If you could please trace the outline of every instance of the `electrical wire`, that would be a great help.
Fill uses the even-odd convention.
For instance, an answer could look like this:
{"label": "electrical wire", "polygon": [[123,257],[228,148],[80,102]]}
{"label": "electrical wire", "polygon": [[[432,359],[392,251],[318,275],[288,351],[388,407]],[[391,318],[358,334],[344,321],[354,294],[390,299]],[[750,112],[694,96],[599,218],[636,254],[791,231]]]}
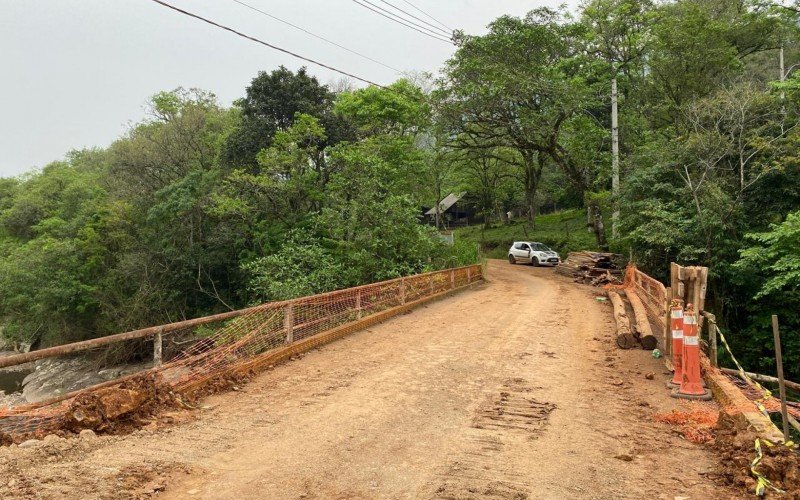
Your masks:
{"label": "electrical wire", "polygon": [[401,0],[405,3],[418,11],[432,20],[436,22],[446,29],[450,32],[454,31],[454,30],[431,15],[422,10],[418,7],[407,0]]}
{"label": "electrical wire", "polygon": [[446,39],[449,41],[450,34],[447,33],[443,34],[439,31],[435,31],[425,26],[408,19],[374,3],[370,0],[358,0],[372,7],[378,12],[396,22],[399,22],[404,25],[412,27],[418,31],[422,31],[430,35],[434,35],[441,39]]}
{"label": "electrical wire", "polygon": [[442,36],[428,31],[424,31],[415,27],[410,24],[405,24],[409,21],[404,22],[397,16],[392,17],[379,8],[374,8],[374,5],[368,0],[361,0],[370,5],[366,5],[357,0],[352,0],[353,2],[382,16],[392,21],[414,30],[425,35],[440,41],[445,42],[450,44],[454,44],[451,40],[443,38]]}
{"label": "electrical wire", "polygon": [[403,71],[351,49],[322,36],[262,10],[258,8],[239,0],[231,0],[234,2],[245,7],[277,21],[307,34],[346,51],[399,73]]}
{"label": "electrical wire", "polygon": [[393,4],[386,0],[380,0],[381,2],[402,13],[420,22],[436,31],[441,33],[447,36],[452,36],[452,30],[449,31],[427,21],[397,6]]}
{"label": "electrical wire", "polygon": [[231,28],[217,23],[213,21],[182,9],[160,0],[150,0],[153,2],[180,13],[232,33],[241,37],[252,41],[302,60],[333,71],[371,85],[385,89],[389,88],[364,78],[362,78],[324,63],[317,61],[263,41],[235,30]]}

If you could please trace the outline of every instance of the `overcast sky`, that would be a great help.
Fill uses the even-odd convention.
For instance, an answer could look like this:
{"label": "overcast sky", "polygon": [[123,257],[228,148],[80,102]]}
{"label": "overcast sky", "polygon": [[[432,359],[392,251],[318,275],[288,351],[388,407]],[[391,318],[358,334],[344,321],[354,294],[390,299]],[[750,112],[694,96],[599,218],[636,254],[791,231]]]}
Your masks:
{"label": "overcast sky", "polygon": [[[179,87],[197,87],[214,92],[225,106],[241,96],[251,79],[261,70],[269,71],[282,64],[294,70],[305,64],[324,84],[340,77],[332,71],[306,63],[179,14],[148,0],[0,0],[0,176],[16,175],[63,157],[68,150],[94,146],[105,147],[126,131],[130,123],[143,119],[143,105],[150,94]],[[348,0],[241,0],[247,3],[401,70],[437,71],[455,47],[432,39],[390,21]],[[171,3],[258,38],[384,85],[399,77],[393,71],[332,46],[228,0],[166,0]],[[556,3],[539,0],[409,0],[444,23],[472,34],[483,33],[488,22],[503,14],[522,15],[536,6]],[[403,0],[391,0],[395,4],[415,13]]]}

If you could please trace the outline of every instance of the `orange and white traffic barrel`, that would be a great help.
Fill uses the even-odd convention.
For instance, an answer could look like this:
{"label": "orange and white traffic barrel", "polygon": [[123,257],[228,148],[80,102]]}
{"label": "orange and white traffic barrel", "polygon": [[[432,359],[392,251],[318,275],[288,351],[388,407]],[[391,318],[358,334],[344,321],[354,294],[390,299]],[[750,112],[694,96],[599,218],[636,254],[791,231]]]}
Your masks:
{"label": "orange and white traffic barrel", "polygon": [[687,304],[683,319],[683,346],[682,375],[680,387],[672,392],[672,396],[678,398],[698,400],[710,400],[711,396],[710,392],[704,388],[700,368],[700,351],[697,322],[697,316],[694,311],[692,304]]}
{"label": "orange and white traffic barrel", "polygon": [[673,299],[671,307],[670,323],[672,342],[672,362],[674,369],[674,375],[671,380],[666,383],[669,388],[677,388],[681,385],[683,370],[682,364],[683,360],[683,342],[684,314],[682,305],[680,299]]}

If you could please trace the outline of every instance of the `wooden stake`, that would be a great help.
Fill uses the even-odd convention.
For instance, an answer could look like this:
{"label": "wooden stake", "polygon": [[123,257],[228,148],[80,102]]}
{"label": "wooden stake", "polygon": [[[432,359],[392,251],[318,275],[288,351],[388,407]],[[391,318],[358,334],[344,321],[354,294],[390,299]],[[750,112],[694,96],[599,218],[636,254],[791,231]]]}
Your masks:
{"label": "wooden stake", "polygon": [[716,318],[714,314],[706,312],[704,311],[702,315],[709,319],[708,326],[710,349],[710,360],[713,367],[718,367],[717,335]]}
{"label": "wooden stake", "polygon": [[670,327],[671,315],[670,305],[673,298],[672,291],[672,287],[666,287],[666,302],[664,305],[664,311],[663,320],[664,324],[663,335],[664,341],[663,345],[665,354],[667,358],[671,359],[672,349],[672,336]]}
{"label": "wooden stake", "polygon": [[781,402],[781,411],[784,437],[785,441],[789,442],[789,425],[786,402],[786,391],[783,371],[781,347],[778,319],[777,315],[772,315],[772,325],[774,337],[774,342],[776,357],[777,369],[779,385],[779,391]]}

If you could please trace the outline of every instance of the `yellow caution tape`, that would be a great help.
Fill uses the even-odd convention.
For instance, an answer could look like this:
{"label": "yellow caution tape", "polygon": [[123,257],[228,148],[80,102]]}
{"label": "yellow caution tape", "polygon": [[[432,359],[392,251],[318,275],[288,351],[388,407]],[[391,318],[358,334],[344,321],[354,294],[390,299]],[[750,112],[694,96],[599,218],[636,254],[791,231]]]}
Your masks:
{"label": "yellow caution tape", "polygon": [[[755,491],[756,495],[761,496],[765,494],[767,487],[778,493],[784,493],[784,491],[773,485],[772,482],[762,475],[756,468],[763,458],[760,438],[756,438],[755,443],[755,448],[757,455],[751,463],[751,467],[750,468],[751,472],[756,479],[756,484]],[[774,444],[765,439],[763,442],[769,446],[773,446]]]}
{"label": "yellow caution tape", "polygon": [[731,358],[736,366],[740,376],[746,381],[760,390],[764,394],[762,399],[755,401],[758,408],[765,416],[769,416],[767,411],[761,402],[772,397],[772,392],[748,376],[743,368],[733,354],[725,337],[715,322],[709,318],[706,319],[714,326],[718,335]]}

